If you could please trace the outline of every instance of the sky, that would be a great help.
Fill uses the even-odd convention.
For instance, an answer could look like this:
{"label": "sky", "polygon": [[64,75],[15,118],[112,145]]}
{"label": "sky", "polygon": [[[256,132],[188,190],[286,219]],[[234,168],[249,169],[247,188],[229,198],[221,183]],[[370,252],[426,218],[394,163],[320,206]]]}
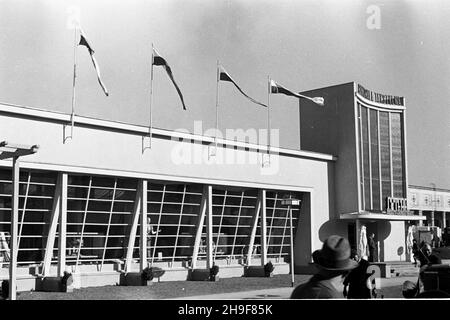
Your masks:
{"label": "sky", "polygon": [[[77,48],[77,73],[75,114],[139,125],[149,125],[149,106],[152,99],[153,126],[171,130],[193,130],[195,123],[200,120],[203,130],[215,127],[216,85],[216,66],[218,60],[247,94],[263,103],[267,102],[267,76],[297,92],[354,81],[375,92],[406,97],[406,117],[409,184],[450,189],[450,1],[426,0],[421,1],[299,0],[80,0],[0,0],[0,102],[66,113],[71,112],[74,53],[74,31],[68,27],[68,19],[78,10],[82,28],[93,49],[110,96],[106,98],[97,82],[89,55],[84,47]],[[248,101],[228,83],[221,82],[219,86],[219,129],[265,129],[267,125],[267,110]],[[281,147],[299,149],[299,105],[297,99],[280,95],[271,95],[271,128],[279,129]],[[152,44],[169,63],[189,110],[183,111],[176,91],[162,68],[154,68],[153,93],[150,100],[150,68]],[[378,28],[368,28],[368,20],[373,22],[373,5],[380,11]]]}

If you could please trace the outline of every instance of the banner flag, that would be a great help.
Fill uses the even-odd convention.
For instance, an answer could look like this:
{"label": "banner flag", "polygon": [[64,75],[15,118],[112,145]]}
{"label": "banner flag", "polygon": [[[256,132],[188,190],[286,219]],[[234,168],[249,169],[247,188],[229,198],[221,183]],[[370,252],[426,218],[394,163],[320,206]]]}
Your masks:
{"label": "banner flag", "polygon": [[153,55],[152,64],[156,66],[163,66],[165,69],[168,75],[175,87],[182,103],[183,109],[186,110],[186,108],[183,96],[176,82],[175,82],[171,68],[168,64],[166,60],[159,55],[159,54],[154,47],[153,50]]}
{"label": "banner flag", "polygon": [[325,102],[323,97],[314,97],[313,98],[309,97],[299,94],[293,92],[287,89],[273,80],[270,80],[270,93],[275,94],[279,94],[277,93],[284,94],[290,96],[292,96],[301,99],[299,98],[304,98],[309,100],[323,107]]}
{"label": "banner flag", "polygon": [[82,30],[80,28],[80,41],[78,45],[82,45],[86,47],[88,50],[96,72],[98,81],[104,92],[106,96],[109,96],[108,90],[106,88],[101,79],[100,70],[97,62],[94,56],[95,51],[92,48],[88,42]]}
{"label": "banner flag", "polygon": [[264,107],[266,107],[268,106],[264,104],[257,101],[249,96],[245,93],[243,91],[232,78],[225,70],[221,65],[219,68],[219,80],[223,81],[227,81],[233,83],[236,88],[247,98],[254,103],[260,105]]}

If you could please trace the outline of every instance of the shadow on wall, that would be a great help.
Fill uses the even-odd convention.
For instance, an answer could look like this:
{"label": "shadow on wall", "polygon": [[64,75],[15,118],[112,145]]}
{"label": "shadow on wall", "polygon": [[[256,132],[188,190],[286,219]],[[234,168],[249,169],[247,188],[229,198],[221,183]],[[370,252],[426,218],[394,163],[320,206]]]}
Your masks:
{"label": "shadow on wall", "polygon": [[339,235],[348,238],[347,230],[347,226],[348,222],[344,220],[334,219],[328,221],[321,226],[319,230],[319,238],[323,243],[329,236],[334,235]]}
{"label": "shadow on wall", "polygon": [[378,241],[383,241],[388,238],[391,233],[391,223],[388,221],[382,220],[377,222],[378,228],[378,232],[374,232],[377,237],[378,237]]}
{"label": "shadow on wall", "polygon": [[379,240],[378,238],[380,248],[379,249],[379,253],[380,251],[379,257],[380,261],[385,261],[386,259],[384,254],[385,252],[385,244],[384,240],[388,238],[391,233],[391,223],[388,221],[384,221],[380,222],[381,226],[379,228],[379,235],[378,233]]}
{"label": "shadow on wall", "polygon": [[[355,222],[352,220],[346,220],[334,219],[328,221],[321,226],[319,230],[319,237],[322,242],[331,235],[336,234],[344,237],[348,239],[349,236],[347,227],[350,222]],[[367,223],[362,221],[361,224],[366,226],[368,230],[367,234],[374,233],[377,242],[378,240],[380,244],[380,253],[384,252],[384,240],[388,238],[391,233],[391,225],[389,221],[380,220],[375,223]]]}

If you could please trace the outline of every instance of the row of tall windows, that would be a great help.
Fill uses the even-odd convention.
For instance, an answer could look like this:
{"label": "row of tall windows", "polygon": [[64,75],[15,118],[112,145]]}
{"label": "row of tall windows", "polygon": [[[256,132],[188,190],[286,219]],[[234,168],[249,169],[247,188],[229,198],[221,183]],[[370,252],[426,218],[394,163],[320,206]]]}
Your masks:
{"label": "row of tall windows", "polygon": [[[95,264],[100,272],[105,264],[124,261],[126,257],[137,195],[138,179],[69,174],[67,184],[66,260],[68,265]],[[147,263],[186,261],[192,258],[196,232],[200,221],[204,185],[194,184],[148,181],[147,192]],[[213,260],[227,259],[231,260],[245,257],[249,250],[251,234],[255,234],[252,255],[257,258],[261,256],[261,211],[257,215],[258,190],[226,187],[214,187],[212,192],[213,250]],[[44,258],[51,221],[57,180],[57,172],[29,171],[23,169],[20,173],[19,208],[18,263],[22,265],[42,264]],[[301,200],[302,194],[282,191],[266,191],[267,254],[269,258],[289,256],[290,238],[290,215],[286,207],[281,204],[282,198],[296,198]],[[11,213],[12,178],[10,169],[0,169],[0,266],[6,266],[10,258],[9,253]],[[206,220],[205,218],[198,254],[199,259],[206,258]],[[139,262],[140,223],[139,219],[133,253],[134,260]],[[58,255],[59,225],[58,225],[51,262],[56,263]],[[298,223],[300,208],[293,208],[292,213],[294,236]]]}

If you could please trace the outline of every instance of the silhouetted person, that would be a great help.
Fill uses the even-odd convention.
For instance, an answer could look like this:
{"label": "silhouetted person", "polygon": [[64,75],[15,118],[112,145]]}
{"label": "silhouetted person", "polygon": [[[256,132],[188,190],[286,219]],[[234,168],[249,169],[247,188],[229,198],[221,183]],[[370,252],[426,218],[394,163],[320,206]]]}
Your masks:
{"label": "silhouetted person", "polygon": [[419,288],[418,288],[416,283],[413,282],[408,280],[409,281],[405,281],[402,286],[402,294],[404,298],[415,298],[418,294]]}
{"label": "silhouetted person", "polygon": [[350,247],[349,243],[344,237],[333,235],[325,240],[321,250],[316,250],[313,254],[313,260],[319,270],[307,283],[302,284],[295,288],[290,299],[322,299],[343,298],[343,283],[344,277],[348,271],[354,269],[358,263],[350,258]]}
{"label": "silhouetted person", "polygon": [[363,258],[359,260],[358,266],[349,272],[344,281],[344,296],[350,299],[369,299],[372,297],[370,288],[367,285],[367,280],[372,275],[367,274],[367,270],[370,265],[368,261]]}

